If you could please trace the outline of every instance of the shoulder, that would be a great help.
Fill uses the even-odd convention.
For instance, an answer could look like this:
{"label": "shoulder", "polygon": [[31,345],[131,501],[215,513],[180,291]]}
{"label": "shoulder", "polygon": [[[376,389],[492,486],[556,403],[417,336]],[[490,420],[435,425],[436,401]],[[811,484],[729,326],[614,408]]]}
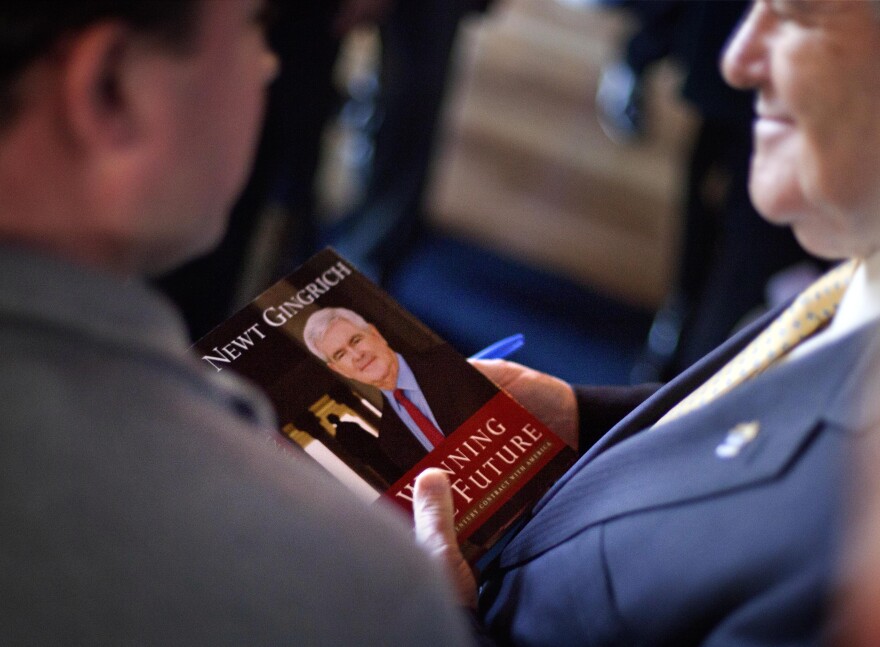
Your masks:
{"label": "shoulder", "polygon": [[[4,629],[57,642],[65,630],[90,624],[87,602],[100,599],[106,624],[99,628],[110,642],[125,642],[135,635],[148,642],[229,643],[411,644],[438,634],[448,644],[464,643],[463,623],[444,581],[411,540],[404,523],[389,510],[366,506],[300,454],[287,448],[272,429],[256,426],[185,358],[86,342],[77,336],[44,334],[34,330],[0,344],[0,387],[12,400],[0,426],[0,502],[14,532],[0,532],[4,554],[23,556],[4,578],[3,594],[13,590],[29,612]],[[162,600],[162,605],[131,604],[146,599]],[[62,598],[74,590],[80,603]]]}

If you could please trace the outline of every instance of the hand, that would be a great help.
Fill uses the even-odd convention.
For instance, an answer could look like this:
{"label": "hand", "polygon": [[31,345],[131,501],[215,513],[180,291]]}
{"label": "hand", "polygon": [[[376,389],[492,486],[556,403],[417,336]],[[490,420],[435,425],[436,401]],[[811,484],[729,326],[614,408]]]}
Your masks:
{"label": "hand", "polygon": [[516,400],[531,412],[572,448],[577,449],[579,424],[577,403],[573,389],[569,384],[560,379],[513,362],[502,360],[472,360],[471,363],[486,376],[506,391]]}
{"label": "hand", "polygon": [[440,563],[450,577],[460,601],[466,607],[476,610],[477,602],[476,581],[469,565],[459,549],[454,529],[452,495],[447,476],[442,470],[435,468],[428,468],[417,477],[414,490],[413,506],[416,540],[429,554]]}

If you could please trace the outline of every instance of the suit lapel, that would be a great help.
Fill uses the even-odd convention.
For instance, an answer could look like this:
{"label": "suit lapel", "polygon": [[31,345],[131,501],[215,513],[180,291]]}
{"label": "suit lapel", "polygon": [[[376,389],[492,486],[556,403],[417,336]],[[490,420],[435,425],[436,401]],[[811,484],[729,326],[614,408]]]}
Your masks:
{"label": "suit lapel", "polygon": [[652,425],[673,406],[708,379],[757,336],[788,304],[784,305],[757,320],[685,371],[677,378],[664,386],[624,418],[582,455],[578,461],[548,492],[534,507],[533,512],[539,511],[581,468],[614,445],[634,434]]}
{"label": "suit lapel", "polygon": [[[724,347],[684,377],[658,393],[608,433],[536,507],[531,520],[503,551],[499,565],[505,568],[527,560],[563,542],[593,524],[636,511],[716,495],[775,477],[789,464],[823,421],[845,422],[852,405],[848,396],[858,390],[857,383],[866,368],[874,327],[870,326],[806,357],[775,368],[732,391],[715,402],[648,433],[634,433],[652,424],[673,404],[724,363],[758,332],[752,329]],[[732,429],[743,423],[757,424],[758,434],[732,457],[719,456],[717,450]]]}
{"label": "suit lapel", "polygon": [[429,453],[414,436],[404,422],[400,419],[387,400],[383,398],[383,407],[379,427],[379,442],[383,452],[405,471],[411,467]]}

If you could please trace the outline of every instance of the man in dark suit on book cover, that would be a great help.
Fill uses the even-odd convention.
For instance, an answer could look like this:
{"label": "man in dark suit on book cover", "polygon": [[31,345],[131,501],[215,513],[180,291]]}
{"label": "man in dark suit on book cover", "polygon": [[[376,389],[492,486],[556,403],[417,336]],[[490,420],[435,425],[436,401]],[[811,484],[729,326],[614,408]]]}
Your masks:
{"label": "man in dark suit on book cover", "polygon": [[311,314],[302,333],[307,347],[333,371],[344,377],[381,390],[384,399],[378,441],[383,452],[405,472],[461,425],[498,391],[471,369],[454,350],[445,344],[438,344],[426,350],[401,353],[393,350],[378,329],[357,313],[347,308],[324,308]]}

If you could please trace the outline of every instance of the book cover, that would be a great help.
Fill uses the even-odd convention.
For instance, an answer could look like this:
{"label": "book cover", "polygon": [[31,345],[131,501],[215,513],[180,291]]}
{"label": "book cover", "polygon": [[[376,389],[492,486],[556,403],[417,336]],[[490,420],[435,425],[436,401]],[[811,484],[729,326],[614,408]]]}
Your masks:
{"label": "book cover", "polygon": [[473,562],[486,552],[574,461],[576,453],[518,403],[469,364],[467,360],[334,251],[327,248],[194,344],[197,355],[215,371],[234,371],[260,386],[273,402],[279,417],[279,432],[368,503],[384,497],[411,514],[414,477],[430,466],[446,471],[453,489],[456,531],[466,557]]}

